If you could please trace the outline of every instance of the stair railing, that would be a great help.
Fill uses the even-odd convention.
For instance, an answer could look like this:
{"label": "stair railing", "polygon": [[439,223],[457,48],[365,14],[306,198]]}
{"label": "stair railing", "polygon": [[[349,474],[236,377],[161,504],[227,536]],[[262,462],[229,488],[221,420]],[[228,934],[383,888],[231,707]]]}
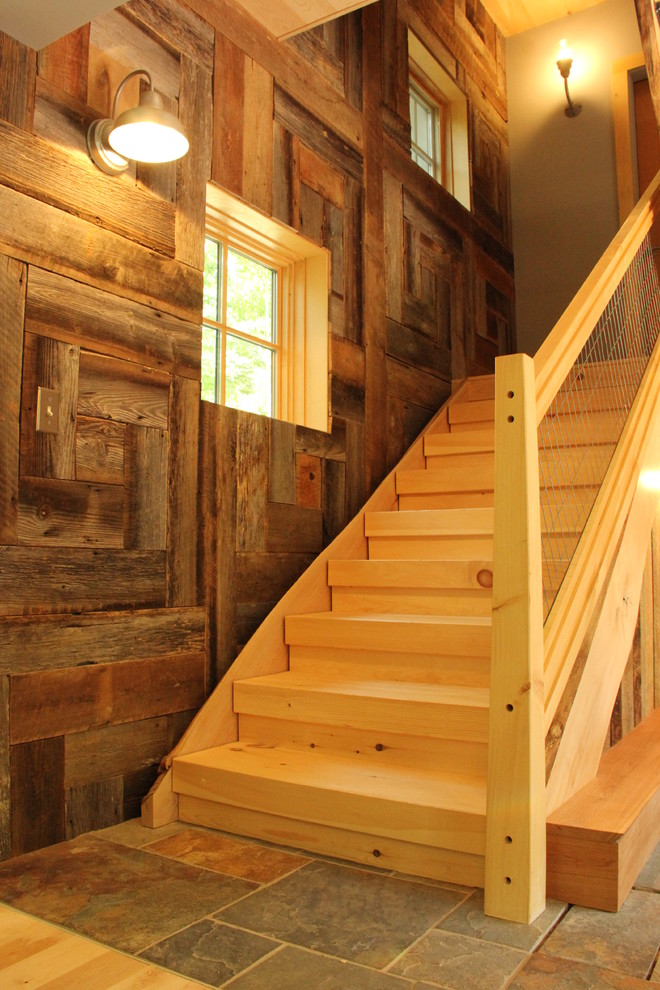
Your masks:
{"label": "stair railing", "polygon": [[493,621],[486,856],[485,910],[494,916],[529,923],[545,905],[545,840],[546,812],[545,739],[604,588],[660,417],[660,285],[648,233],[660,212],[660,171],[533,359],[522,354],[497,358],[495,382],[495,463]]}

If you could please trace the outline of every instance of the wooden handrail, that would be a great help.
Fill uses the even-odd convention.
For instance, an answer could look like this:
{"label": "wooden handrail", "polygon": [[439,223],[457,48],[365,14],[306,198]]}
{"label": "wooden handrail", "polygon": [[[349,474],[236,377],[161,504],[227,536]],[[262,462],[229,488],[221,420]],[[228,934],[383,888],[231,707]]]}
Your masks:
{"label": "wooden handrail", "polygon": [[578,292],[534,356],[537,423],[540,423],[576,360],[654,221],[660,214],[660,170]]}

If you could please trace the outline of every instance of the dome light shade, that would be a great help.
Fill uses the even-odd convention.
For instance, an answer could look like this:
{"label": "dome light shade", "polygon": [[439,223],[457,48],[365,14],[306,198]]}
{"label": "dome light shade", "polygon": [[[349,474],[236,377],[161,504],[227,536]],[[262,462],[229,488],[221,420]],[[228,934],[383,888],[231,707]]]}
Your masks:
{"label": "dome light shade", "polygon": [[[164,108],[162,98],[153,89],[150,75],[146,70],[140,69],[130,73],[120,84],[115,95],[113,107],[113,119],[106,118],[94,121],[89,128],[87,140],[89,154],[97,166],[108,174],[117,174],[127,170],[130,160],[153,163],[163,163],[177,160],[187,153],[190,146],[183,128],[177,117]],[[116,111],[118,98],[123,87],[127,81],[137,75],[147,76],[150,88],[141,93],[138,106],[125,111],[117,117]]]}

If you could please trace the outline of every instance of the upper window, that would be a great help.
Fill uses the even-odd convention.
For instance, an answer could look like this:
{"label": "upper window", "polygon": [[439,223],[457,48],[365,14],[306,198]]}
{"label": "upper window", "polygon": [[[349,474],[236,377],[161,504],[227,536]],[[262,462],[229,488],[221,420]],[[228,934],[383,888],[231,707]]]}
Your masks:
{"label": "upper window", "polygon": [[210,182],[207,187],[207,228],[205,244],[202,361],[202,399],[222,403],[241,410],[274,417],[325,431],[329,430],[329,252],[276,221],[264,216]]}
{"label": "upper window", "polygon": [[411,155],[413,160],[466,207],[470,209],[470,186],[466,97],[441,65],[410,30],[408,34],[410,119],[411,123]]}

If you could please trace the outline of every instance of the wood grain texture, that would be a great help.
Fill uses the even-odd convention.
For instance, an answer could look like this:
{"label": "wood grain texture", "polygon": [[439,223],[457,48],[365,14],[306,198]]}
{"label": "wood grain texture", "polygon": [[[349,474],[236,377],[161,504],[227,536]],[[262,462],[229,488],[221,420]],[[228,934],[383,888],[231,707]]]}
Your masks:
{"label": "wood grain texture", "polygon": [[0,861],[7,859],[11,853],[11,791],[9,727],[9,676],[0,676]]}
{"label": "wood grain texture", "polygon": [[31,128],[34,110],[34,98],[36,67],[36,52],[0,31],[0,118],[18,127],[27,129]]}
{"label": "wood grain texture", "polygon": [[192,57],[182,55],[180,75],[179,118],[185,130],[193,150],[177,163],[177,202],[175,231],[177,259],[198,269],[203,269],[206,190],[206,183],[211,177],[211,165],[213,124],[212,120],[213,110],[211,73]]}
{"label": "wood grain texture", "polygon": [[162,0],[156,8],[146,0],[129,0],[124,9],[124,13],[130,18],[143,25],[164,42],[166,47],[198,62],[206,71],[211,72],[213,67],[214,33],[208,22],[195,15],[189,6],[178,3],[174,0]]}
{"label": "wood grain texture", "polygon": [[83,415],[166,430],[169,422],[169,406],[171,377],[165,373],[83,350],[80,357],[80,370],[78,382],[78,412]]}
{"label": "wood grain texture", "polygon": [[125,424],[79,416],[76,419],[75,452],[75,479],[79,481],[88,481],[109,484],[124,484],[124,451],[126,431]]}
{"label": "wood grain texture", "polygon": [[11,854],[15,856],[64,840],[65,836],[64,793],[64,741],[61,736],[12,746],[10,752],[11,778]]}
{"label": "wood grain texture", "polygon": [[[24,349],[21,424],[21,456],[20,465],[21,475],[29,475],[67,480],[75,479],[76,414],[78,403],[79,347],[26,332]],[[39,386],[53,389],[57,394],[59,406],[57,432],[53,434],[37,431],[37,407]]]}
{"label": "wood grain texture", "polygon": [[89,48],[90,26],[87,24],[48,45],[37,53],[38,72],[40,76],[82,104],[87,104],[87,90],[89,59]]}
{"label": "wood grain texture", "polygon": [[23,332],[26,282],[26,270],[24,265],[3,255],[0,259],[0,341],[3,357],[0,368],[0,543],[17,543],[19,454],[19,418],[21,403],[21,384],[23,353]]}
{"label": "wood grain texture", "polygon": [[167,545],[167,524],[168,434],[165,430],[142,428],[130,424],[127,428],[126,436],[124,485],[125,489],[124,528],[124,545],[127,549],[150,550],[165,550]]}
{"label": "wood grain texture", "polygon": [[272,207],[272,179],[273,157],[272,151],[273,103],[273,76],[255,61],[246,57],[244,71],[243,116],[243,167],[242,194],[244,199],[265,213],[270,214]]}
{"label": "wood grain texture", "polygon": [[173,428],[170,434],[169,447],[167,568],[167,602],[173,607],[197,605],[199,600],[197,577],[197,502],[200,384],[196,381],[175,377],[172,382],[170,412]]}
{"label": "wood grain texture", "polygon": [[123,548],[123,492],[116,486],[23,477],[19,485],[19,504],[18,535],[19,543],[24,545],[74,547],[98,547]]}
{"label": "wood grain texture", "polygon": [[237,487],[236,518],[237,532],[236,549],[243,551],[266,550],[266,513],[268,450],[268,421],[261,417],[254,417],[239,411],[237,422]]}

